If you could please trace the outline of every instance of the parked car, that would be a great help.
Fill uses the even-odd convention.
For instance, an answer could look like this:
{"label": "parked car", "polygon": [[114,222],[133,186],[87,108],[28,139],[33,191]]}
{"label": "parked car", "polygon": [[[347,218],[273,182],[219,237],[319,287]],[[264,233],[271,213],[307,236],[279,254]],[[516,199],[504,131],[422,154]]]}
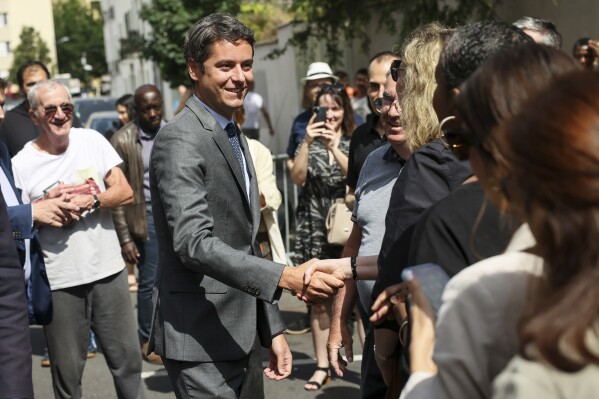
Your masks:
{"label": "parked car", "polygon": [[89,117],[93,112],[104,111],[114,111],[116,108],[115,104],[116,100],[115,98],[107,97],[88,97],[84,98],[74,98],[74,110],[77,116],[81,122],[82,126],[86,126],[87,121]]}
{"label": "parked car", "polygon": [[91,129],[95,130],[99,132],[109,139],[112,134],[117,131],[118,121],[118,113],[115,111],[99,111],[97,112],[93,112],[88,118],[85,127]]}

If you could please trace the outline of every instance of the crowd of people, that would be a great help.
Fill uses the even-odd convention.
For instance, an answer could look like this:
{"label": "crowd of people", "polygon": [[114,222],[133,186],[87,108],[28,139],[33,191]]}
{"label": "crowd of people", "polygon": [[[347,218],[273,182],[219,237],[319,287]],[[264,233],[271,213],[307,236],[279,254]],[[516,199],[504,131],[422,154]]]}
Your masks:
{"label": "crowd of people", "polygon": [[[352,322],[357,318],[363,352],[360,377],[360,398],[590,398],[599,387],[599,300],[591,293],[599,278],[599,257],[592,242],[599,232],[599,109],[598,40],[578,39],[570,55],[562,51],[562,37],[552,22],[525,16],[512,24],[483,20],[452,29],[433,22],[414,29],[397,52],[374,53],[367,68],[356,71],[354,90],[345,81],[349,75],[320,61],[310,64],[304,78],[303,110],[294,120],[289,139],[287,169],[299,191],[294,248],[284,248],[276,213],[281,203],[270,151],[259,140],[259,113],[275,134],[261,95],[253,92],[253,32],[231,15],[211,14],[192,25],[185,38],[183,52],[192,86],[171,121],[164,121],[162,93],[155,85],[145,84],[116,101],[120,124],[108,136],[80,127],[68,88],[50,79],[49,70],[37,60],[26,63],[16,73],[26,100],[3,116],[0,141],[0,398],[33,398],[29,324],[42,324],[55,398],[82,398],[82,373],[96,340],[103,352],[119,398],[143,398],[142,361],[164,365],[177,398],[263,398],[263,376],[276,381],[289,377],[294,359],[284,333],[311,331],[317,365],[303,389],[317,392],[335,376],[343,377],[354,358]],[[284,290],[307,303],[308,325],[295,329],[284,324],[277,303]],[[343,244],[328,237],[327,216],[332,205],[342,200],[351,211],[352,228]],[[268,349],[269,365],[262,371],[262,347]],[[421,270],[432,270],[447,277],[441,282]],[[6,82],[0,81],[0,102],[3,106]],[[288,265],[286,253],[293,249],[295,266]],[[137,294],[137,320],[129,292]]]}

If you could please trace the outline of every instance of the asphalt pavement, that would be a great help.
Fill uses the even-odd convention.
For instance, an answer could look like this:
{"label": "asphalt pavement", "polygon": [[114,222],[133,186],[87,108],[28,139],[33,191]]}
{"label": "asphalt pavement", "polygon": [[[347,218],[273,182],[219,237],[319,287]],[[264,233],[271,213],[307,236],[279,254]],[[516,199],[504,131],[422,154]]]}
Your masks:
{"label": "asphalt pavement", "polygon": [[[321,390],[308,392],[303,389],[304,382],[312,375],[315,367],[314,354],[311,333],[297,335],[286,335],[293,354],[293,370],[291,376],[282,381],[271,381],[265,378],[265,398],[322,399],[329,398],[352,399],[359,397],[359,386],[361,350],[357,334],[354,338],[355,359],[343,379],[334,377],[331,383],[323,386]],[[87,361],[84,371],[82,384],[83,398],[94,398],[103,399],[116,398],[114,386],[104,358],[100,352],[96,357]],[[44,399],[53,397],[50,372],[49,368],[42,368],[40,364],[44,349],[43,334],[42,328],[34,325],[31,329],[31,335],[33,351],[33,374],[34,390],[36,398]],[[144,362],[142,375],[147,399],[161,399],[174,397],[166,372],[163,367],[154,365]],[[290,295],[284,294],[279,304],[284,318],[288,321],[298,317],[305,312],[305,305]],[[264,365],[268,362],[267,354],[264,350]],[[131,300],[135,303],[136,296],[132,293]]]}

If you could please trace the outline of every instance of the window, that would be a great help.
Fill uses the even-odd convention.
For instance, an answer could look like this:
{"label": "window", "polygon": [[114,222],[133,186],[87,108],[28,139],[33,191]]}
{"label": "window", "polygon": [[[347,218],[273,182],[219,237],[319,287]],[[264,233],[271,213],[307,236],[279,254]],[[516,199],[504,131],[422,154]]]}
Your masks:
{"label": "window", "polygon": [[5,57],[9,55],[10,53],[10,43],[8,42],[0,42],[0,57]]}
{"label": "window", "polygon": [[0,27],[6,27],[8,24],[8,14],[6,13],[0,13]]}

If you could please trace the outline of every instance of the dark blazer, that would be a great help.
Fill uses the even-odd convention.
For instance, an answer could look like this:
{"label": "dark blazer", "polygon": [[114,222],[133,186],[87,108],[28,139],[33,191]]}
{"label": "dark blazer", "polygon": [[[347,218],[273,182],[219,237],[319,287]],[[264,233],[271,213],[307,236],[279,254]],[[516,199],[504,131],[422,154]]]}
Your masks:
{"label": "dark blazer", "polygon": [[27,303],[23,278],[23,272],[12,237],[12,229],[9,222],[4,198],[0,190],[0,398],[33,398],[33,392],[31,362],[31,348],[27,315]]}
{"label": "dark blazer", "polygon": [[241,168],[225,132],[212,116],[196,98],[191,97],[182,112],[160,130],[154,142],[150,170],[153,211],[159,248],[159,261],[154,291],[154,314],[149,350],[170,359],[197,362],[215,362],[241,359],[249,354],[254,343],[257,329],[263,346],[270,347],[272,335],[282,332],[285,328],[276,305],[271,304],[281,295],[278,285],[284,265],[275,263],[256,256],[259,252],[255,243],[260,217],[259,196],[255,173],[247,143],[243,135],[240,140],[251,178],[249,203]]}
{"label": "dark blazer", "polygon": [[0,141],[0,166],[8,178],[19,202],[19,205],[8,207],[8,214],[13,236],[21,262],[22,267],[25,261],[25,239],[30,239],[30,252],[31,272],[27,287],[28,311],[30,324],[37,324],[44,325],[49,324],[52,319],[52,301],[50,285],[46,274],[46,270],[41,247],[37,233],[32,227],[32,215],[31,204],[22,204],[21,199],[21,190],[17,189],[14,183],[11,161],[6,148]]}

